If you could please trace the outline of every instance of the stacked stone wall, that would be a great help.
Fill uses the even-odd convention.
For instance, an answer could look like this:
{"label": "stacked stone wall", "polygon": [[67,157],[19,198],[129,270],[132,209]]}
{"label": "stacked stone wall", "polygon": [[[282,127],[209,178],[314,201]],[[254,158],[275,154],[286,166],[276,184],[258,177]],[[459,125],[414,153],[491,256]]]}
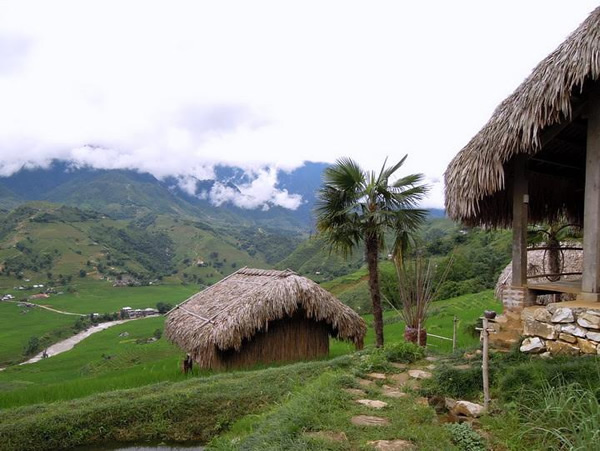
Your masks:
{"label": "stacked stone wall", "polygon": [[596,309],[561,306],[560,302],[533,309],[527,309],[522,312],[523,330],[523,335],[527,337],[521,343],[520,350],[527,353],[540,353],[548,355],[567,355],[600,354],[600,306]]}

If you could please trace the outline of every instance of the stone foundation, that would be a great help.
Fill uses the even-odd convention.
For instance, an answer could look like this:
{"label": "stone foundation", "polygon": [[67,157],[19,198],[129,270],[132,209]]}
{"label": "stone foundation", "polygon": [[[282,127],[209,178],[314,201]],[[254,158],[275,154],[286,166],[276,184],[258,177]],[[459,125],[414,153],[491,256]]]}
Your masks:
{"label": "stone foundation", "polygon": [[523,335],[527,337],[521,343],[520,350],[527,353],[543,353],[547,355],[567,355],[600,354],[600,307],[570,307],[560,303],[556,303],[536,308],[530,308],[523,310],[521,317],[523,324]]}

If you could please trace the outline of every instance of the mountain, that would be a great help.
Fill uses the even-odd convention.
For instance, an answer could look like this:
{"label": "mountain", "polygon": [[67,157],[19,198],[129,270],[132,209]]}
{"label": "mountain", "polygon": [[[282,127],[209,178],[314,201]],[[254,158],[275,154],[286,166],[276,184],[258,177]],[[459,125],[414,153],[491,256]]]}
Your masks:
{"label": "mountain", "polygon": [[[115,218],[133,218],[149,213],[170,214],[226,224],[239,224],[244,227],[260,226],[283,230],[309,232],[313,222],[311,215],[315,200],[315,193],[321,182],[321,173],[328,165],[324,163],[308,163],[290,172],[280,171],[276,173],[277,180],[272,187],[276,190],[286,190],[285,194],[302,196],[302,201],[295,210],[281,206],[267,199],[257,208],[242,208],[231,203],[245,196],[252,201],[251,193],[247,194],[256,176],[236,167],[217,166],[215,170],[216,178],[212,180],[195,180],[194,190],[183,189],[179,179],[170,176],[161,181],[150,174],[129,170],[104,170],[85,167],[77,168],[64,161],[54,161],[46,168],[24,168],[8,177],[0,177],[0,208],[10,208],[27,201],[48,201],[96,210]],[[209,196],[215,186],[229,190],[231,197],[225,200],[216,199]]]}

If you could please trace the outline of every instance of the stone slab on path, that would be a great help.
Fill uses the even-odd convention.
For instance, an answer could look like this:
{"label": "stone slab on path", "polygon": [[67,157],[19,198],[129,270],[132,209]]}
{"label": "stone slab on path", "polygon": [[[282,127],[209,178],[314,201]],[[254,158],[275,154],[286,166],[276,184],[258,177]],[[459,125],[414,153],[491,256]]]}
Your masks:
{"label": "stone slab on path", "polygon": [[375,383],[371,380],[364,379],[360,378],[357,378],[358,384],[362,386],[367,388],[374,387],[375,385]]}
{"label": "stone slab on path", "polygon": [[383,401],[366,399],[360,399],[355,401],[358,403],[364,405],[371,408],[377,409],[381,409],[387,406],[389,404]]}
{"label": "stone slab on path", "polygon": [[409,370],[408,373],[410,377],[417,379],[429,379],[433,376],[430,372],[422,370],[414,369],[416,370]]}
{"label": "stone slab on path", "polygon": [[402,398],[408,396],[407,393],[403,392],[400,390],[396,388],[387,385],[383,385],[382,388],[382,395],[391,398]]}
{"label": "stone slab on path", "polygon": [[405,372],[403,373],[394,374],[389,377],[392,381],[398,385],[403,385],[410,380],[410,377],[408,373]]}
{"label": "stone slab on path", "polygon": [[376,450],[381,451],[412,451],[417,449],[415,445],[411,442],[406,440],[396,439],[398,440],[382,440],[370,441],[366,443],[371,446]]}
{"label": "stone slab on path", "polygon": [[375,372],[367,374],[367,377],[374,380],[384,380],[386,379],[386,375],[384,373],[380,373]]}
{"label": "stone slab on path", "polygon": [[356,426],[366,426],[370,427],[385,426],[389,425],[390,421],[386,418],[379,417],[375,416],[363,415],[359,415],[351,418],[351,423]]}
{"label": "stone slab on path", "polygon": [[367,393],[363,390],[355,388],[344,388],[342,390],[351,395],[356,396],[365,396],[366,394]]}
{"label": "stone slab on path", "polygon": [[397,369],[401,369],[403,370],[408,368],[408,366],[407,364],[394,362],[390,362],[390,365],[395,368]]}

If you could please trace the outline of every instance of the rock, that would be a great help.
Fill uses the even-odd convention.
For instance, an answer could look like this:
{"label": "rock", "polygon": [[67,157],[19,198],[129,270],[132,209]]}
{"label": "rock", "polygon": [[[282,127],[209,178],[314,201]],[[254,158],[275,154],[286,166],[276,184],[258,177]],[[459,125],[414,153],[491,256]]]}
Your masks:
{"label": "rock", "polygon": [[451,412],[457,415],[463,415],[476,418],[480,417],[484,412],[484,407],[478,404],[467,401],[460,400],[462,401],[457,401]]}
{"label": "rock", "polygon": [[547,351],[540,354],[540,357],[546,359],[551,358],[551,353]]}
{"label": "rock", "polygon": [[437,413],[442,413],[446,411],[447,410],[445,404],[445,397],[435,395],[428,398],[428,404],[431,408],[432,406],[436,412]]}
{"label": "rock", "polygon": [[566,333],[560,333],[559,335],[559,339],[572,344],[578,343],[577,342],[578,339],[574,336]]}
{"label": "rock", "polygon": [[568,308],[558,308],[554,313],[551,318],[551,323],[570,323],[575,321],[575,319],[572,310]]}
{"label": "rock", "polygon": [[577,322],[580,326],[591,329],[600,329],[600,316],[590,311],[586,311],[586,312],[581,314],[577,320]]}
{"label": "rock", "polygon": [[562,355],[572,355],[574,356],[579,355],[579,348],[571,344],[559,341],[547,341],[546,346],[549,352],[553,355],[561,354]]}
{"label": "rock", "polygon": [[398,389],[387,385],[383,385],[382,388],[382,395],[391,398],[402,398],[407,396],[407,394],[399,390]]}
{"label": "rock", "polygon": [[357,378],[358,384],[366,388],[375,386],[374,382],[371,380],[364,379],[360,378]]}
{"label": "rock", "polygon": [[597,352],[597,343],[594,342],[586,339],[580,338],[577,339],[579,349],[580,349],[582,353],[587,354],[596,354]]}
{"label": "rock", "polygon": [[386,426],[390,424],[389,420],[387,418],[383,418],[375,416],[362,415],[358,415],[351,418],[351,424],[358,426]]}
{"label": "rock", "polygon": [[552,316],[548,310],[544,308],[539,308],[534,311],[533,315],[533,319],[534,319],[541,322],[550,322],[552,318]]}
{"label": "rock", "polygon": [[376,450],[381,451],[412,451],[417,449],[413,443],[409,441],[397,439],[398,440],[384,440],[368,441],[367,444],[371,446]]}
{"label": "rock", "polygon": [[451,410],[453,410],[456,405],[456,403],[457,401],[451,398],[445,398],[445,405],[446,409]]}
{"label": "rock", "polygon": [[377,400],[361,399],[355,401],[358,403],[375,409],[380,409],[385,407],[389,404],[385,402]]}
{"label": "rock", "polygon": [[520,351],[526,353],[537,353],[545,351],[546,347],[544,341],[538,337],[530,337],[524,339],[520,347]]}
{"label": "rock", "polygon": [[408,373],[404,372],[405,373],[394,374],[389,377],[389,379],[393,380],[397,385],[403,385],[408,381],[410,377]]}
{"label": "rock", "polygon": [[439,358],[434,356],[429,356],[425,358],[426,361],[431,362],[435,362],[439,360]]}
{"label": "rock", "polygon": [[453,368],[459,370],[467,370],[472,368],[473,367],[469,364],[459,364],[461,365],[456,365],[451,368]]}
{"label": "rock", "polygon": [[417,379],[429,379],[433,376],[432,375],[431,373],[423,370],[418,370],[414,369],[416,370],[409,370],[408,373],[410,377]]}
{"label": "rock", "polygon": [[546,339],[555,340],[558,336],[560,325],[552,325],[537,321],[527,320],[524,324],[524,335],[533,336],[538,336]]}
{"label": "rock", "polygon": [[306,436],[332,442],[347,442],[348,438],[344,432],[328,431],[317,431],[313,432],[305,432]]}
{"label": "rock", "polygon": [[600,342],[600,332],[597,332],[589,331],[584,335],[589,339],[598,342]]}
{"label": "rock", "polygon": [[386,375],[382,373],[378,373],[374,372],[372,373],[367,374],[367,375],[368,378],[376,380],[384,380],[386,379]]}
{"label": "rock", "polygon": [[582,338],[586,336],[586,330],[580,327],[579,327],[575,324],[570,324],[566,325],[563,325],[561,328],[562,332],[567,333],[573,335],[577,337],[582,337]]}
{"label": "rock", "polygon": [[367,393],[363,390],[354,388],[344,388],[343,391],[354,396],[365,396],[366,394]]}

